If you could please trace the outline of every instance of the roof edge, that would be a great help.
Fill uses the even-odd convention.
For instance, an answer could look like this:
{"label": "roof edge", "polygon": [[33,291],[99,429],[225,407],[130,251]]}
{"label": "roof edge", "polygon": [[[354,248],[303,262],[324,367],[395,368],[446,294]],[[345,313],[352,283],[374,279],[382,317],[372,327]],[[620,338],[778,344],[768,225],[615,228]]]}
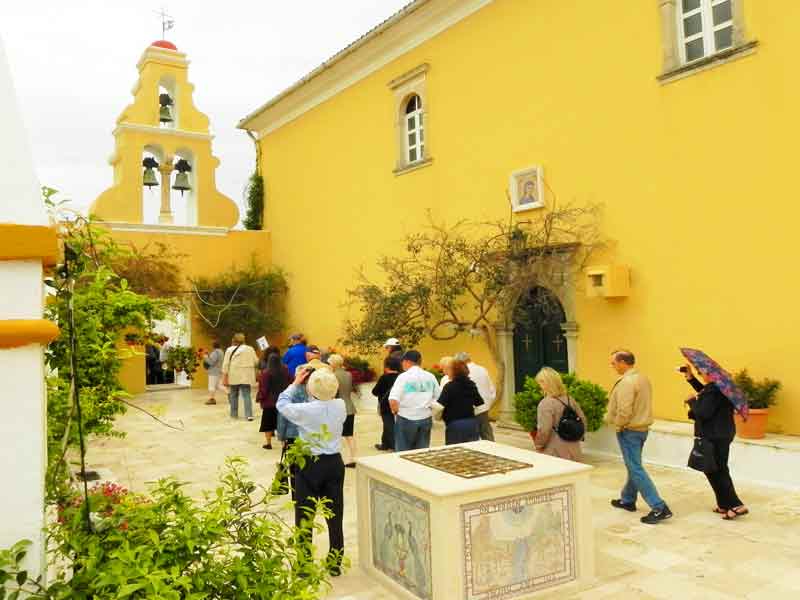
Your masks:
{"label": "roof edge", "polygon": [[250,130],[247,123],[257,117],[265,111],[279,103],[312,80],[348,56],[356,52],[363,46],[377,37],[407,17],[432,0],[414,0],[397,12],[337,53],[292,85],[240,120],[237,125],[238,129]]}

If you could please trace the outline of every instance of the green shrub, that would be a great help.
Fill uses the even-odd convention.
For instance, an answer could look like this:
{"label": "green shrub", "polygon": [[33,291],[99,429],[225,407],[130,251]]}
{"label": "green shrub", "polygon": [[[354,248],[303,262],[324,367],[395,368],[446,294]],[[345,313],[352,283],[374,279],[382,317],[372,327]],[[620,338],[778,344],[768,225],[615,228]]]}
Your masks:
{"label": "green shrub", "polygon": [[746,394],[749,399],[749,407],[755,409],[765,409],[773,406],[776,402],[776,396],[783,385],[777,380],[767,378],[757,381],[752,378],[746,368],[734,374],[734,381],[741,390]]}
{"label": "green shrub", "polygon": [[167,349],[166,358],[167,369],[186,373],[188,379],[193,379],[200,363],[198,353],[193,347],[175,346]]}
{"label": "green shrub", "polygon": [[[277,511],[285,500],[272,496],[270,490],[256,485],[248,476],[242,459],[229,459],[218,488],[198,502],[188,496],[182,483],[172,478],[159,480],[147,496],[134,494],[111,483],[92,488],[88,501],[93,531],[88,532],[85,525],[86,503],[82,495],[76,495],[58,507],[58,521],[48,529],[52,575],[45,586],[41,579],[31,580],[21,565],[29,542],[21,542],[8,550],[0,551],[0,598],[16,598],[21,595],[38,600],[113,598],[180,600],[309,600],[321,597],[328,580],[329,560],[310,557],[307,536],[311,524],[298,528],[288,525]],[[331,514],[327,507],[320,507],[323,514]]]}
{"label": "green shrub", "polygon": [[[608,400],[606,391],[598,385],[585,380],[578,379],[574,374],[563,374],[562,378],[569,394],[581,407],[586,417],[587,431],[597,431],[603,424],[603,420]],[[540,387],[533,377],[526,377],[523,391],[515,394],[515,421],[528,431],[534,431],[536,428],[537,410],[539,402],[544,398]]]}

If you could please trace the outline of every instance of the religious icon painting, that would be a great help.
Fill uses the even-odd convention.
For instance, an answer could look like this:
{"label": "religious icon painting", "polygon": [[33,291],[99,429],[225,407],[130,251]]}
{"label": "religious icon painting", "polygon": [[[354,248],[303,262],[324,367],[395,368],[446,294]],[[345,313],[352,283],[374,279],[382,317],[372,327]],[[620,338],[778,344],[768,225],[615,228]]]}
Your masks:
{"label": "religious icon painting", "polygon": [[543,170],[541,166],[535,166],[517,171],[511,174],[509,192],[513,210],[517,212],[536,208],[540,208],[544,206],[544,195]]}
{"label": "religious icon painting", "polygon": [[374,567],[420,600],[430,600],[432,596],[431,547],[430,530],[430,507],[428,502],[378,481],[369,479],[372,547],[372,563]]}
{"label": "religious icon painting", "polygon": [[574,488],[570,485],[484,501],[461,506],[464,547],[464,600],[509,600],[521,596],[527,596],[553,586],[560,585],[576,580],[577,570],[574,522]]}

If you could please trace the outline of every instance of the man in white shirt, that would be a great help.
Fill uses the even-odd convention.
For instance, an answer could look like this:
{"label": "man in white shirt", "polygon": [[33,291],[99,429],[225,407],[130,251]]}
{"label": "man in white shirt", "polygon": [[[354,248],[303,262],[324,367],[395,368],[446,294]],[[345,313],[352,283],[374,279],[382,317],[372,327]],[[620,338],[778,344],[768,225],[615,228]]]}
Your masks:
{"label": "man in white shirt", "polygon": [[390,407],[396,417],[395,426],[395,450],[399,451],[426,448],[430,447],[430,437],[432,425],[432,405],[439,397],[440,389],[435,377],[420,367],[422,357],[418,351],[408,350],[402,357],[403,373],[398,376],[389,394]]}
{"label": "man in white shirt", "polygon": [[476,385],[484,404],[475,407],[475,416],[479,425],[479,432],[480,438],[485,440],[494,441],[494,434],[489,419],[489,411],[496,398],[496,388],[486,368],[473,362],[467,352],[458,352],[454,358],[467,364],[469,372],[469,377]]}

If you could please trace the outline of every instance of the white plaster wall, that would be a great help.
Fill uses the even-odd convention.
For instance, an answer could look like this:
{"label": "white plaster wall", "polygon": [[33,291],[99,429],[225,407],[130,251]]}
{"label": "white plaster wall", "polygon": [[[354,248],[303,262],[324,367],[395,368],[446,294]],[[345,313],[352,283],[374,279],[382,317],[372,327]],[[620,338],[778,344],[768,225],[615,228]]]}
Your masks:
{"label": "white plaster wall", "polygon": [[39,225],[47,224],[47,217],[41,200],[38,181],[34,173],[31,150],[18,107],[2,39],[0,37],[0,223],[34,224]]}
{"label": "white plaster wall", "polygon": [[[791,490],[800,491],[800,442],[786,436],[769,436],[763,440],[748,440],[737,437],[732,445],[729,466],[734,480]],[[687,461],[693,442],[692,424],[663,421],[656,421],[650,431],[643,453],[644,463],[687,469]],[[615,433],[610,427],[605,426],[598,431],[587,434],[584,449],[587,453],[621,458]]]}
{"label": "white plaster wall", "polygon": [[42,317],[43,288],[42,279],[42,265],[40,260],[26,260],[24,261],[0,261],[0,318],[5,320],[16,319],[37,319]]}
{"label": "white plaster wall", "polygon": [[0,381],[4,382],[0,401],[0,479],[3,483],[3,492],[0,501],[0,548],[6,548],[21,539],[30,539],[35,545],[29,555],[28,566],[38,573],[43,554],[42,538],[44,490],[44,474],[46,465],[44,368],[41,345],[31,345],[18,349],[0,350]]}

